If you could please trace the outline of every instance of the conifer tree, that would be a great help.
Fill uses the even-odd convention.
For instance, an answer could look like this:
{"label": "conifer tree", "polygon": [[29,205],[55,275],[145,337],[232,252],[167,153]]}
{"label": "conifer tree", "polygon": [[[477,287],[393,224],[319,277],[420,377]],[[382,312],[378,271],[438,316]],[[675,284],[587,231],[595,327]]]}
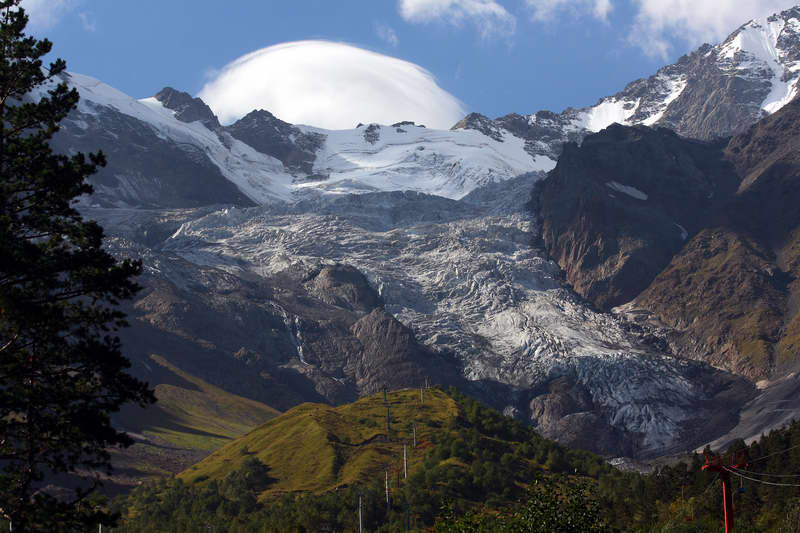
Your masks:
{"label": "conifer tree", "polygon": [[[67,88],[65,62],[59,59],[44,67],[42,59],[51,49],[51,42],[24,35],[28,18],[18,0],[0,0],[0,511],[13,525],[13,531],[84,531],[107,518],[87,501],[97,484],[99,474],[110,472],[109,447],[131,445],[131,438],[113,428],[109,416],[127,402],[144,405],[155,400],[148,386],[124,372],[131,364],[122,356],[115,330],[126,325],[117,304],[139,290],[132,278],[141,271],[140,263],[126,260],[119,262],[102,248],[103,231],[98,224],[84,220],[74,206],[77,198],[93,191],[85,179],[105,162],[101,153],[66,156],[52,153],[49,143],[61,120],[78,104],[78,92]],[[56,497],[42,487],[53,482],[72,485],[68,496]]]}

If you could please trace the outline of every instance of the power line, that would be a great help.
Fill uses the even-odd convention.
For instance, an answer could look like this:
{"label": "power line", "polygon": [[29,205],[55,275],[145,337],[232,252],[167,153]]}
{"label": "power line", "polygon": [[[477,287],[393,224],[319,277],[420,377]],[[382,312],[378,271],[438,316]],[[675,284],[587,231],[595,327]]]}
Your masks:
{"label": "power line", "polygon": [[750,464],[766,459],[770,457],[784,453],[789,451],[793,449],[800,448],[800,444],[788,448],[771,454],[769,454],[749,461]]}
{"label": "power line", "polygon": [[779,483],[762,480],[756,478],[752,478],[739,473],[734,469],[723,466],[722,468],[729,472],[734,474],[740,477],[756,483],[759,483],[772,486],[785,487],[800,487],[800,484],[793,484]]}
{"label": "power line", "polygon": [[738,468],[733,468],[738,472],[754,475],[772,477],[790,478],[788,477],[800,478],[800,474],[773,474],[765,472],[758,472],[750,471]]}

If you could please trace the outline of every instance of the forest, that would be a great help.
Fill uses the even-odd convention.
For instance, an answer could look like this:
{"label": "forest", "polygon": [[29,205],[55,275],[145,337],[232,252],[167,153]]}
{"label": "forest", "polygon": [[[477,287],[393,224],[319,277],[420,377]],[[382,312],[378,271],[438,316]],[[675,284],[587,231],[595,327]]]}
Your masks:
{"label": "forest", "polygon": [[[704,461],[701,454],[686,455],[685,459],[647,474],[617,470],[596,454],[567,448],[541,437],[532,428],[483,405],[452,388],[447,392],[460,406],[457,421],[441,428],[422,465],[405,481],[390,479],[390,503],[386,505],[385,486],[381,480],[370,486],[350,486],[320,494],[285,494],[279,497],[259,497],[274,481],[267,466],[255,458],[248,458],[240,468],[221,480],[158,480],[113,501],[110,509],[121,516],[122,531],[213,531],[233,533],[272,531],[359,531],[359,497],[362,503],[362,525],[365,531],[603,531],[670,532],[719,531],[722,527],[721,485],[717,474],[701,470]],[[728,452],[744,453],[748,459],[747,475],[754,482],[734,475],[736,531],[796,531],[800,524],[800,475],[792,474],[800,471],[800,422],[769,433],[753,444],[735,443]]]}

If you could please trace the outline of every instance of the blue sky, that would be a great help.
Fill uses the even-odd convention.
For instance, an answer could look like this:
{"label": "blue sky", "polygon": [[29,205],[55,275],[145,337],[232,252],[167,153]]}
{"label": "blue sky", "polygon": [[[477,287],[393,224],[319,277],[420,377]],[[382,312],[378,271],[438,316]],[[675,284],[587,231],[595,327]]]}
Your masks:
{"label": "blue sky", "polygon": [[[199,0],[23,0],[30,13],[32,33],[52,39],[56,55],[67,60],[69,70],[93,76],[135,97],[150,96],[167,84],[196,95],[231,62],[244,55],[276,44],[304,40],[320,40],[345,43],[410,62],[430,72],[439,86],[459,100],[463,110],[480,112],[493,118],[511,112],[530,113],[540,109],[559,110],[593,104],[600,97],[617,92],[629,81],[652,73],[705,41],[718,41],[746,20],[792,6],[792,0],[279,0],[214,2]],[[298,74],[317,84],[319,76],[337,75],[330,69],[313,68]]]}

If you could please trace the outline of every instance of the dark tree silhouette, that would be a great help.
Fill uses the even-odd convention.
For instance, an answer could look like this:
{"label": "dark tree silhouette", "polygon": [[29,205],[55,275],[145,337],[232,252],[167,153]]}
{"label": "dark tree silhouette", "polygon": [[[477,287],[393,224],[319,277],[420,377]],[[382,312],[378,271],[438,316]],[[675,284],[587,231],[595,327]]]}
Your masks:
{"label": "dark tree silhouette", "polygon": [[[60,122],[78,103],[79,93],[66,87],[65,61],[58,59],[45,67],[40,59],[50,51],[52,43],[25,35],[27,16],[17,0],[0,0],[0,507],[17,531],[69,531],[106,518],[86,500],[98,482],[98,473],[110,471],[108,447],[131,445],[130,437],[113,429],[109,418],[124,402],[146,404],[155,400],[148,387],[125,372],[130,364],[122,355],[114,330],[125,325],[124,316],[116,307],[120,300],[130,298],[139,288],[132,279],[142,269],[139,263],[126,260],[119,263],[102,248],[103,231],[95,222],[85,221],[74,207],[76,198],[93,190],[84,179],[105,163],[102,154],[55,155],[48,144]],[[82,474],[85,482],[68,497],[56,498],[40,488],[50,480],[65,474]]]}

